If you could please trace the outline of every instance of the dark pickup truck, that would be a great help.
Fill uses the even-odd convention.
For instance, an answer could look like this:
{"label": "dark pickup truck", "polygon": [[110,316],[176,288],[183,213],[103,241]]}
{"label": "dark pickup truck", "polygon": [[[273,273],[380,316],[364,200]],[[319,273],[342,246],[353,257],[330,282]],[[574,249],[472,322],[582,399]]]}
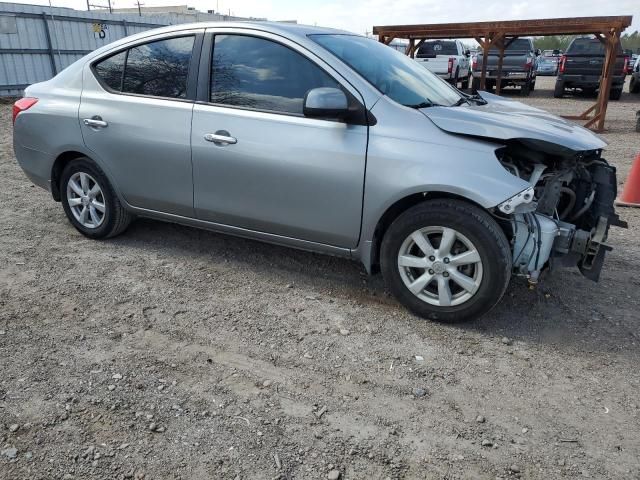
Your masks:
{"label": "dark pickup truck", "polygon": [[[535,50],[531,39],[525,38],[516,38],[510,42],[505,51],[503,59],[501,88],[507,86],[521,86],[521,93],[526,96],[535,89],[536,71],[536,57],[540,50]],[[491,47],[488,54],[486,81],[486,88],[489,92],[496,85],[499,55],[499,50],[495,47]],[[480,51],[473,62],[472,67],[472,85],[474,92],[479,89],[484,54]]]}
{"label": "dark pickup truck", "polygon": [[[561,58],[553,97],[560,98],[564,95],[566,89],[580,89],[584,92],[593,94],[598,90],[605,57],[605,47],[597,38],[580,37],[573,40],[565,53]],[[626,59],[619,45],[616,59],[609,99],[616,100],[620,99],[625,79]]]}

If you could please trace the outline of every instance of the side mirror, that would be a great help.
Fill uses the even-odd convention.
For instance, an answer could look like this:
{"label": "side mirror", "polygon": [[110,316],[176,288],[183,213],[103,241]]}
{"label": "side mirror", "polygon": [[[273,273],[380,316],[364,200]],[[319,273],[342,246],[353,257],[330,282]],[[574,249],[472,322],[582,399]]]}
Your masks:
{"label": "side mirror", "polygon": [[470,50],[468,49],[467,48],[464,52],[464,54],[466,57],[470,57]]}
{"label": "side mirror", "polygon": [[535,49],[535,54],[536,56],[540,56],[541,54],[541,50],[539,49]]}
{"label": "side mirror", "polygon": [[340,89],[327,87],[320,87],[308,91],[304,97],[303,110],[303,114],[308,117],[343,118],[349,113],[348,106],[348,101],[344,92]]}

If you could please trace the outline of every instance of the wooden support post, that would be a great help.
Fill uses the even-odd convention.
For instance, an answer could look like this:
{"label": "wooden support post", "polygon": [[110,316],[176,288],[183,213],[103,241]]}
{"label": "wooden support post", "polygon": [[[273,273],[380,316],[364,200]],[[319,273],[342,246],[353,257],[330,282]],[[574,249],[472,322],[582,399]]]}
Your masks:
{"label": "wooden support post", "polygon": [[500,95],[501,91],[501,87],[502,73],[504,57],[505,48],[506,48],[504,36],[500,35],[493,42],[498,46],[499,50],[499,55],[497,68],[496,83],[496,92],[495,90],[496,95]]}
{"label": "wooden support post", "polygon": [[410,39],[406,49],[405,52],[406,55],[411,57],[412,59],[414,55],[415,39]]}
{"label": "wooden support post", "polygon": [[617,56],[617,50],[619,45],[621,31],[614,29],[606,35],[606,50],[605,59],[602,72],[600,79],[598,99],[595,108],[595,115],[584,126],[589,127],[595,126],[595,130],[599,132],[603,131],[606,112],[608,104]]}
{"label": "wooden support post", "polygon": [[487,66],[490,47],[492,43],[492,38],[490,33],[487,37],[486,35],[482,46],[483,48],[483,58],[481,71],[481,75],[479,89],[482,90],[486,90],[486,84]]}

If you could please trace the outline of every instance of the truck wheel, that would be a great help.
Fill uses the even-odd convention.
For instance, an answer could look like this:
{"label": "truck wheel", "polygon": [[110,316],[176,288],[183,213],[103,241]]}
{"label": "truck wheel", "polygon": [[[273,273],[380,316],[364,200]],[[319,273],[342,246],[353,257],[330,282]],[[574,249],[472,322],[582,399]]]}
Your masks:
{"label": "truck wheel", "polygon": [[553,93],[554,98],[562,98],[564,94],[564,82],[561,80],[556,80],[554,91],[554,95]]}
{"label": "truck wheel", "polygon": [[640,81],[636,80],[636,76],[633,76],[630,81],[629,88],[629,92],[632,93],[640,93]]}
{"label": "truck wheel", "polygon": [[529,96],[531,91],[531,80],[527,80],[522,86],[521,88],[521,92],[520,92],[522,96]]}
{"label": "truck wheel", "polygon": [[469,88],[471,74],[467,74],[463,79],[461,85],[461,89],[465,90]]}
{"label": "truck wheel", "polygon": [[394,221],[385,233],[381,247],[381,269],[389,289],[401,303],[416,314],[426,319],[449,323],[475,319],[486,313],[498,303],[507,288],[511,275],[512,261],[510,247],[505,235],[494,219],[484,210],[464,201],[453,199],[436,199],[421,203],[407,210]]}
{"label": "truck wheel", "polygon": [[455,72],[455,76],[453,82],[454,87],[458,88],[459,78],[459,67],[457,67]]}
{"label": "truck wheel", "polygon": [[616,101],[620,100],[622,93],[622,87],[618,87],[620,88],[612,88],[610,91],[609,96],[610,100],[614,100]]}
{"label": "truck wheel", "polygon": [[472,92],[477,93],[478,90],[479,92],[480,86],[480,79],[476,77],[472,77]]}

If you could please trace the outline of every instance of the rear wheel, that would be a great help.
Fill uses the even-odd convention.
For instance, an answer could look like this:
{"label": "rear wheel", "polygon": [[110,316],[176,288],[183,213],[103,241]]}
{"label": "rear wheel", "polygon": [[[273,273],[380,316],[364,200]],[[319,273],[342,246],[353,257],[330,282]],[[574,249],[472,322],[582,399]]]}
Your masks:
{"label": "rear wheel", "polygon": [[618,87],[620,88],[612,88],[609,93],[609,97],[610,99],[615,101],[620,100],[620,99],[622,95],[622,87]]}
{"label": "rear wheel", "polygon": [[509,244],[503,232],[492,217],[485,211],[467,202],[451,199],[438,199],[424,202],[407,210],[394,221],[385,234],[381,248],[381,268],[388,287],[398,300],[413,312],[426,319],[444,322],[456,322],[478,318],[495,306],[502,297],[509,282],[511,269],[511,254]]}
{"label": "rear wheel", "polygon": [[472,77],[472,90],[474,93],[480,90],[480,78],[474,77]]}
{"label": "rear wheel", "polygon": [[632,77],[629,86],[629,92],[632,93],[640,93],[640,81],[635,78],[637,77],[633,76]]}
{"label": "rear wheel", "polygon": [[463,79],[461,83],[461,89],[465,90],[469,88],[469,85],[471,74],[467,74]]}
{"label": "rear wheel", "polygon": [[561,80],[556,80],[554,91],[554,95],[553,93],[554,98],[562,98],[564,94],[564,82]]}
{"label": "rear wheel", "polygon": [[63,208],[68,218],[75,228],[87,237],[96,239],[112,237],[123,232],[134,218],[121,204],[111,185],[102,170],[92,161],[84,156],[68,163],[62,172],[60,186]]}
{"label": "rear wheel", "polygon": [[531,80],[528,80],[522,85],[520,94],[524,96],[529,96],[532,89],[531,84]]}

